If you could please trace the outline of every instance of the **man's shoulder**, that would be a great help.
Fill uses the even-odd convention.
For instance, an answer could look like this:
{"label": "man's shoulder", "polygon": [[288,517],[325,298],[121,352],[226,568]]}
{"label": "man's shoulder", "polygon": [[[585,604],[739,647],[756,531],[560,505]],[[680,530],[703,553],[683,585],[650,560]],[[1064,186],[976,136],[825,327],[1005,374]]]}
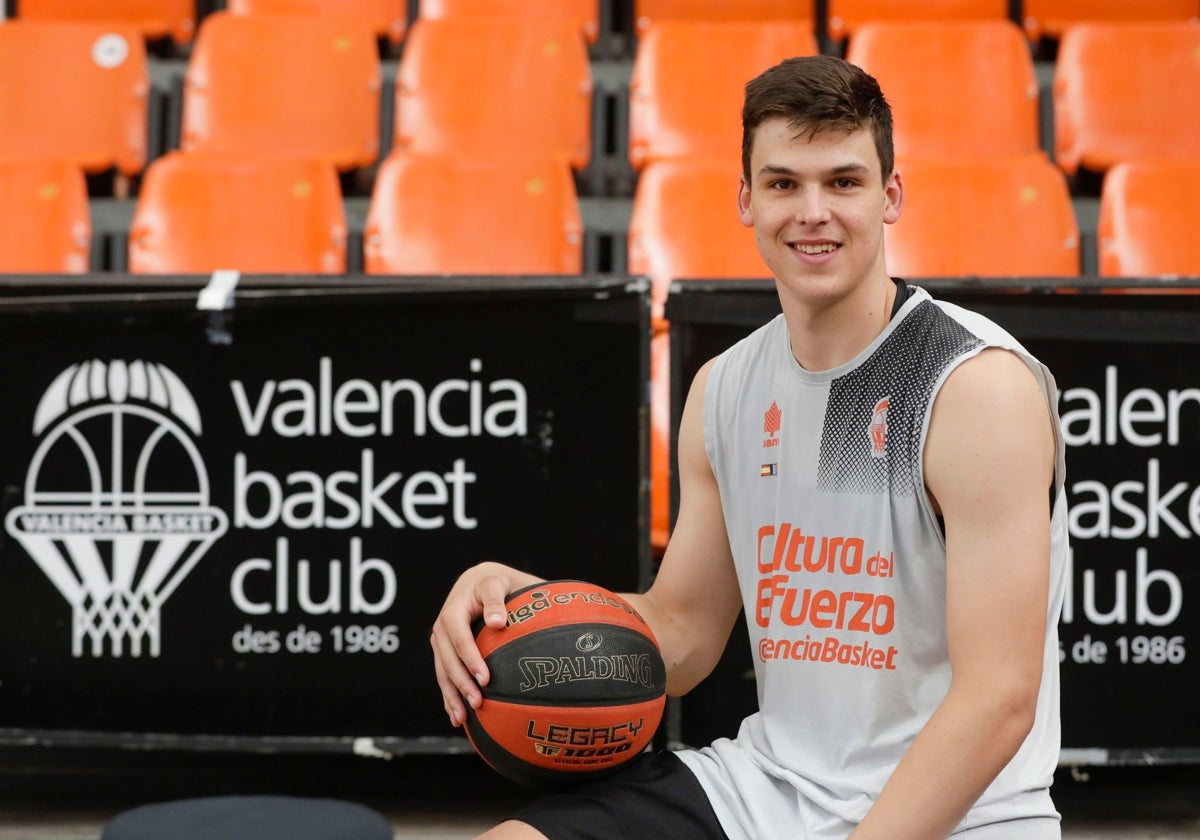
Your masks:
{"label": "man's shoulder", "polygon": [[948,319],[984,343],[1014,349],[1023,349],[1019,341],[1006,329],[988,317],[968,307],[934,297],[926,292],[924,294],[929,307],[927,311],[930,316]]}
{"label": "man's shoulder", "polygon": [[752,363],[752,360],[776,345],[779,340],[786,340],[786,327],[784,316],[780,314],[763,324],[722,351],[713,361],[720,365],[732,365]]}

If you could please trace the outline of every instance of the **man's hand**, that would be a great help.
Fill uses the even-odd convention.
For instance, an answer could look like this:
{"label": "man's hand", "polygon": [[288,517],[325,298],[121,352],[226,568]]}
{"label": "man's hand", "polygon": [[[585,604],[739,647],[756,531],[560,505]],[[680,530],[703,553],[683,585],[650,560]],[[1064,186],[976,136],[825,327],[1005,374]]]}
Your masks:
{"label": "man's hand", "polygon": [[452,587],[433,626],[431,637],[436,676],[443,698],[444,707],[453,726],[461,726],[467,721],[465,702],[476,709],[482,700],[480,687],[487,684],[489,676],[486,666],[475,642],[471,624],[481,616],[488,627],[503,629],[507,620],[505,603],[508,594],[523,587],[539,582],[541,578],[495,563],[483,563],[464,572]]}

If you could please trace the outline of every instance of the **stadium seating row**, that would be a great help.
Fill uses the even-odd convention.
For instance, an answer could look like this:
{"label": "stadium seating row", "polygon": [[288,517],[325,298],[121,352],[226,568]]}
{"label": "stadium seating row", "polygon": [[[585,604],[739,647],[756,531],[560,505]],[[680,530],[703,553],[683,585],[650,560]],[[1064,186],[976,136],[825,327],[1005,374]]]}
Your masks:
{"label": "stadium seating row", "polygon": [[[342,172],[375,165],[380,157],[381,71],[371,32],[344,19],[221,12],[207,17],[188,63],[183,94],[180,146],[184,151],[290,154],[330,159]],[[452,149],[559,156],[578,172],[591,161],[591,72],[585,44],[573,23],[437,19],[419,21],[411,28],[395,82],[393,147],[404,151],[440,152]],[[845,54],[880,79],[894,105],[898,156],[947,158],[1029,154],[1041,149],[1037,84],[1032,58],[1015,25],[1001,20],[940,23],[869,23],[858,29]],[[49,24],[17,21],[0,26],[0,77],[23,80],[0,88],[0,158],[42,156],[73,160],[92,173],[112,167],[129,177],[142,173],[147,162],[148,73],[145,52],[135,32],[94,24]],[[1200,100],[1174,94],[1200,86],[1200,23],[1077,24],[1063,35],[1053,83],[1054,160],[1069,176],[1081,169],[1101,173],[1121,159],[1200,156]],[[740,133],[737,117],[743,81],[785,56],[817,53],[811,33],[795,23],[661,23],[642,34],[630,79],[628,155],[636,170],[654,161],[682,157],[739,157]]]}
{"label": "stadium seating row", "polygon": [[[178,46],[191,42],[198,23],[196,0],[21,0],[19,14],[28,20],[97,21],[135,26],[149,39],[170,37]],[[1069,26],[1084,21],[1184,20],[1200,16],[1200,6],[1193,0],[1020,0],[1018,18],[1031,42],[1059,38]],[[840,43],[868,22],[921,19],[938,20],[1007,20],[1014,14],[1012,0],[925,0],[921,4],[899,3],[894,0],[826,0],[822,30],[832,41]],[[665,20],[703,20],[710,21],[763,20],[807,22],[816,36],[817,0],[740,0],[736,3],[713,0],[632,0],[636,29],[640,33]],[[416,0],[417,15],[422,18],[524,16],[534,20],[565,15],[579,21],[590,44],[598,39],[601,0]],[[227,9],[239,13],[349,14],[365,21],[377,35],[396,45],[404,39],[408,27],[409,0],[225,0]]]}
{"label": "stadium seating row", "polygon": [[[197,50],[189,66],[181,145],[185,152],[320,156],[342,169],[373,163],[377,145],[378,62],[365,48],[352,60],[354,28],[336,29],[313,17],[287,18],[284,40],[307,60],[286,65],[287,47],[271,50],[277,18],[227,13],[210,15],[203,36],[224,47]],[[588,158],[587,64],[575,38],[527,24],[510,34],[511,53],[533,56],[526,67],[513,60],[507,86],[529,94],[536,104],[516,108],[480,81],[502,74],[463,59],[478,21],[419,21],[397,83],[396,150],[425,154],[459,147],[473,154],[560,154],[576,169]],[[1037,154],[1032,69],[1010,23],[980,22],[969,24],[870,24],[859,29],[849,55],[881,77],[897,108],[897,153],[918,182],[930,168],[919,159]],[[134,175],[145,162],[145,57],[134,36],[103,28],[22,23],[0,26],[0,67],[45,68],[25,78],[46,79],[54,93],[38,93],[34,84],[5,86],[0,102],[8,129],[0,135],[0,158],[41,156],[77,161],[88,173],[110,166]],[[1064,104],[1055,121],[1061,135],[1060,166],[1106,169],[1124,158],[1200,156],[1200,108],[1189,97],[1149,105],[1156,93],[1170,97],[1173,86],[1139,82],[1138,78],[1167,75],[1186,89],[1199,74],[1200,27],[1187,24],[1076,26],[1064,39],[1055,97]],[[729,23],[660,24],[645,31],[631,77],[629,155],[637,169],[676,159],[737,160],[740,137],[734,114],[743,78],[787,55],[814,51],[812,37],[785,24]],[[1074,274],[1068,248],[1048,262],[1035,247],[993,257],[980,251],[973,263],[962,265],[944,249],[940,265],[907,259],[901,242],[896,259],[916,273],[1026,273],[1035,265],[1044,273]],[[110,86],[71,95],[91,68]],[[922,51],[946,72],[929,73],[925,63],[907,60]],[[288,106],[287,85],[304,92],[304,99]],[[1042,179],[1041,197],[1063,191]],[[238,73],[232,56],[251,55]],[[1132,116],[1123,116],[1116,100],[1126,100]],[[630,268],[641,265],[634,249]],[[433,69],[448,64],[458,73]],[[551,116],[570,111],[570,120]]]}
{"label": "stadium seating row", "polygon": [[[372,33],[349,19],[222,12],[208,16],[197,37],[184,80],[180,149],[185,151],[270,153],[311,156],[331,161],[342,171],[373,165],[379,156],[381,70]],[[411,32],[397,82],[395,147],[413,151],[465,149],[562,155],[572,166],[583,167],[590,157],[590,70],[585,44],[573,25],[547,20],[534,24],[423,20]],[[0,133],[0,158],[48,156],[76,161],[91,173],[113,167],[129,177],[141,173],[147,161],[148,72],[144,48],[134,31],[97,24],[60,24],[17,21],[0,26],[0,78],[22,79],[22,84],[0,87],[0,119],[17,129]],[[479,47],[489,34],[502,36],[503,46],[486,52]]]}
{"label": "stadium seating row", "polygon": [[[394,152],[381,165],[364,230],[364,267],[370,274],[580,274],[584,232],[574,183],[553,159],[515,155],[463,160],[460,156]],[[346,273],[347,225],[337,172],[327,162],[303,158],[172,152],[149,169],[130,228],[128,267],[133,274],[198,273],[232,267],[247,273]],[[1080,275],[1080,232],[1062,175],[1040,154],[973,161],[898,160],[907,189],[903,220],[887,229],[890,270],[902,276],[1071,277]],[[737,172],[726,160],[698,159],[657,162],[644,171],[634,200],[628,232],[628,271],[652,278],[655,317],[661,319],[669,283],[678,279],[767,277],[750,232],[739,224],[734,208]],[[1138,160],[1116,164],[1106,177],[1099,205],[1099,274],[1103,276],[1194,275],[1200,273],[1200,242],[1191,233],[1192,215],[1200,185],[1200,160]],[[66,161],[0,162],[0,273],[83,273],[89,270],[91,218],[82,169]]]}
{"label": "stadium seating row", "polygon": [[[21,0],[18,11],[20,19],[35,21],[94,23],[132,27],[148,40],[170,38],[177,47],[191,43],[200,22],[196,0]],[[409,0],[225,0],[223,7],[234,14],[333,15],[351,18],[365,25],[378,37],[394,45],[404,40],[409,22]],[[475,17],[524,16],[535,19],[560,18],[576,21],[590,43],[598,37],[598,0],[419,0],[419,16],[424,19]]]}
{"label": "stadium seating row", "polygon": [[[128,270],[135,274],[197,274],[230,267],[245,273],[345,274],[347,267],[347,223],[336,169],[328,162],[310,158],[173,151],[149,167],[128,235]],[[381,166],[364,233],[365,269],[370,274],[580,274],[583,225],[569,172],[555,161],[533,156],[509,156],[463,160],[457,156],[393,153]],[[82,169],[63,161],[0,162],[0,253],[0,273],[83,273],[88,271],[91,223]]]}

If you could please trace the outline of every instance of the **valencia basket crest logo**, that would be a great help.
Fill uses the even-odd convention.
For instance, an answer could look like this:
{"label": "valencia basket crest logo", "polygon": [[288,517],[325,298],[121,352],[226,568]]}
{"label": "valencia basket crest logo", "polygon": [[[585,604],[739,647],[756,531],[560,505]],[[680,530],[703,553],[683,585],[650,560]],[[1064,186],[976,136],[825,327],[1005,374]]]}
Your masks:
{"label": "valencia basket crest logo", "polygon": [[217,539],[225,533],[228,523],[225,512],[211,505],[208,476],[195,440],[202,432],[198,407],[184,383],[168,368],[158,363],[93,360],[70,366],[53,380],[40,400],[33,421],[33,434],[39,441],[26,474],[23,505],[11,510],[5,520],[6,531],[17,540],[66,600],[72,612],[72,652],[75,657],[161,655],[160,623],[162,606]]}

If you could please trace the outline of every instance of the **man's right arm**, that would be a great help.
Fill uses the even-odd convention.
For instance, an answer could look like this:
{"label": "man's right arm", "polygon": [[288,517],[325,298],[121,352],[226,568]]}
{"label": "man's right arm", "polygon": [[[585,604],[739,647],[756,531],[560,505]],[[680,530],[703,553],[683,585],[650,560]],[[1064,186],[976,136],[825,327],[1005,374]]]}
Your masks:
{"label": "man's right arm", "polygon": [[[719,491],[705,451],[703,424],[704,392],[712,362],[707,363],[696,376],[684,408],[678,443],[680,504],[677,521],[652,587],[645,593],[624,595],[646,620],[658,640],[667,668],[667,692],[673,695],[685,694],[710,672],[719,659],[742,605],[724,522]],[[431,637],[437,677],[447,714],[455,727],[466,721],[465,702],[477,707],[483,696],[478,686],[487,684],[488,671],[475,643],[470,624],[480,616],[490,627],[503,628],[506,616],[504,604],[508,593],[541,580],[537,577],[500,564],[486,563],[467,569],[452,588],[433,627]]]}
{"label": "man's right arm", "polygon": [[686,693],[710,673],[722,654],[741,608],[741,597],[727,535],[719,489],[705,449],[703,415],[705,387],[714,361],[708,362],[697,374],[685,404],[678,437],[677,458],[680,489],[678,516],[654,582],[646,593],[626,596],[651,626],[662,650],[668,676],[667,692],[675,696]]}

